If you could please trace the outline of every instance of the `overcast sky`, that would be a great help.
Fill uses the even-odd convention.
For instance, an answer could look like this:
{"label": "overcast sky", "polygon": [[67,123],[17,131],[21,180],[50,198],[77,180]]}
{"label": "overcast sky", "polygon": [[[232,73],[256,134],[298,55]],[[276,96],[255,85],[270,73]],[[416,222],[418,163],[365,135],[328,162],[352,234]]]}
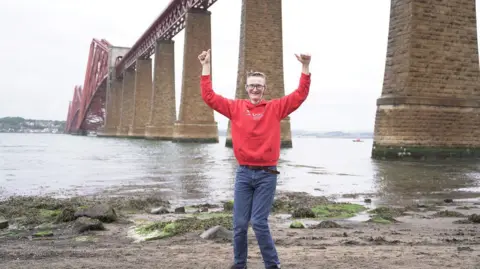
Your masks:
{"label": "overcast sky", "polygon": [[[13,0],[0,2],[0,31],[2,40],[0,44],[3,63],[0,67],[0,116],[20,116],[28,118],[65,120],[75,84],[83,84],[91,38],[107,39],[113,45],[131,47],[171,0],[144,0],[140,1],[112,0]],[[373,131],[376,99],[381,95],[388,31],[390,1],[386,0],[283,0],[284,57],[286,94],[292,92],[297,86],[301,68],[293,53],[308,52],[312,54],[311,70],[312,74],[311,94],[301,108],[292,114],[292,129],[328,131],[334,130],[355,131]],[[217,93],[234,99],[236,83],[241,4],[241,0],[219,0],[212,8],[212,26],[214,87]],[[177,111],[180,98],[184,30],[175,38],[176,46]],[[223,116],[216,114],[220,129],[225,129],[227,122]]]}

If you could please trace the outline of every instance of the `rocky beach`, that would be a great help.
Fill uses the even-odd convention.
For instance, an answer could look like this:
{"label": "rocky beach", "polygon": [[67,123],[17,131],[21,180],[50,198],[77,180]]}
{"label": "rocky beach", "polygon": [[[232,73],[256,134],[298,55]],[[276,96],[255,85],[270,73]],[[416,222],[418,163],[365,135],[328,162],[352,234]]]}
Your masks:
{"label": "rocky beach", "polygon": [[[207,146],[136,140],[106,139],[78,136],[19,134],[1,134],[0,157],[0,268],[94,268],[126,268],[227,269],[232,260],[231,217],[235,163],[231,150],[224,148],[224,142]],[[296,137],[294,150],[284,150],[279,167],[280,173],[275,204],[269,221],[283,268],[301,269],[320,268],[436,269],[441,268],[470,269],[480,268],[480,239],[478,219],[480,208],[479,170],[477,162],[383,162],[370,160],[371,139],[359,144],[345,139],[327,139]],[[250,228],[248,269],[263,268],[255,235]]]}
{"label": "rocky beach", "polygon": [[[60,199],[36,196],[32,197],[11,197],[0,203],[0,268],[147,268],[228,268],[232,258],[231,232],[232,226],[231,213],[232,201],[226,201],[222,204],[211,204],[191,205],[175,208],[159,197],[134,195],[127,197],[117,197],[109,195]],[[470,199],[458,201],[454,199],[443,199],[398,207],[383,206],[374,208],[367,206],[371,199],[366,199],[365,204],[342,203],[300,192],[278,192],[269,221],[282,263],[283,268],[480,268],[480,199]],[[253,230],[249,230],[249,268],[263,268],[261,258]]]}

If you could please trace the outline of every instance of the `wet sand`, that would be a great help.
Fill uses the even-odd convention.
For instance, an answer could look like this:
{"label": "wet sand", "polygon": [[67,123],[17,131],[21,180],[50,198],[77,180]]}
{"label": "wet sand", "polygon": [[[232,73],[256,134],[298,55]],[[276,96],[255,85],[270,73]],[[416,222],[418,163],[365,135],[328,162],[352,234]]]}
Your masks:
{"label": "wet sand", "polygon": [[[402,212],[401,216],[394,217],[398,222],[385,224],[337,219],[333,221],[343,227],[337,228],[311,228],[322,220],[302,220],[306,225],[306,229],[294,229],[289,227],[292,220],[289,214],[273,213],[269,220],[283,268],[403,268],[463,268],[467,269],[480,268],[480,224],[464,223],[468,215],[480,213],[480,199],[473,199],[466,202],[449,202],[437,201],[435,205],[418,205],[415,210]],[[202,239],[199,235],[204,231],[194,231],[164,239],[138,242],[129,235],[134,227],[147,221],[180,218],[185,214],[172,213],[161,215],[150,214],[144,210],[130,211],[117,211],[120,217],[113,223],[104,223],[105,231],[87,231],[80,234],[71,231],[72,223],[66,223],[53,229],[53,235],[37,238],[32,236],[36,229],[29,229],[13,233],[9,230],[0,230],[0,268],[176,268],[180,269],[195,268],[228,268],[232,259],[232,246],[230,240],[223,239]],[[249,235],[249,257],[248,268],[264,268],[254,234],[250,228]],[[444,210],[454,211],[465,215],[463,217],[435,216]]]}

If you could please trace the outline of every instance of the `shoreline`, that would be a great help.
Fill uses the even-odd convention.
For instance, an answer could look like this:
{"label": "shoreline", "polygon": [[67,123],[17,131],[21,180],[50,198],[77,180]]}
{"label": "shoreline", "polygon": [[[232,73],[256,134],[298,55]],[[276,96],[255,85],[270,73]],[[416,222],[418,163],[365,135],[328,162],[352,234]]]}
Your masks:
{"label": "shoreline", "polygon": [[[101,268],[105,267],[128,268],[136,267],[147,268],[227,268],[232,259],[231,232],[231,214],[228,201],[222,205],[204,204],[173,208],[170,203],[157,197],[137,196],[131,197],[113,197],[109,196],[79,197],[62,200],[34,197],[8,199],[0,202],[0,217],[10,213],[9,228],[0,229],[0,252],[2,268],[25,268],[34,264],[36,268]],[[380,207],[373,210],[331,201],[324,197],[297,192],[283,192],[279,191],[269,222],[283,266],[287,268],[437,268],[445,267],[474,268],[480,260],[480,238],[479,234],[480,199],[460,201],[450,199],[433,201],[423,204],[413,204],[403,207]],[[249,232],[249,268],[263,268],[255,236],[250,227]],[[203,237],[205,231],[220,224],[227,229],[225,233],[217,232],[215,238]],[[291,223],[301,221],[306,228],[291,228]],[[359,213],[366,215],[368,220],[354,220]],[[32,219],[24,218],[25,227],[19,224],[23,215],[29,215]],[[80,231],[86,227],[94,229]]]}

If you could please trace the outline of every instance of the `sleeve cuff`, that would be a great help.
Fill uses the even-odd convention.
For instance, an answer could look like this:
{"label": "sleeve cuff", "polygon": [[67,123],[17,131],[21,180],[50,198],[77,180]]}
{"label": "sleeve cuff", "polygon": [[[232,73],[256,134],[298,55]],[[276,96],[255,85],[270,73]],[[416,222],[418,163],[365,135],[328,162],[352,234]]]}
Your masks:
{"label": "sleeve cuff", "polygon": [[302,72],[301,74],[301,78],[304,79],[309,79],[311,76],[311,71],[308,75]]}

